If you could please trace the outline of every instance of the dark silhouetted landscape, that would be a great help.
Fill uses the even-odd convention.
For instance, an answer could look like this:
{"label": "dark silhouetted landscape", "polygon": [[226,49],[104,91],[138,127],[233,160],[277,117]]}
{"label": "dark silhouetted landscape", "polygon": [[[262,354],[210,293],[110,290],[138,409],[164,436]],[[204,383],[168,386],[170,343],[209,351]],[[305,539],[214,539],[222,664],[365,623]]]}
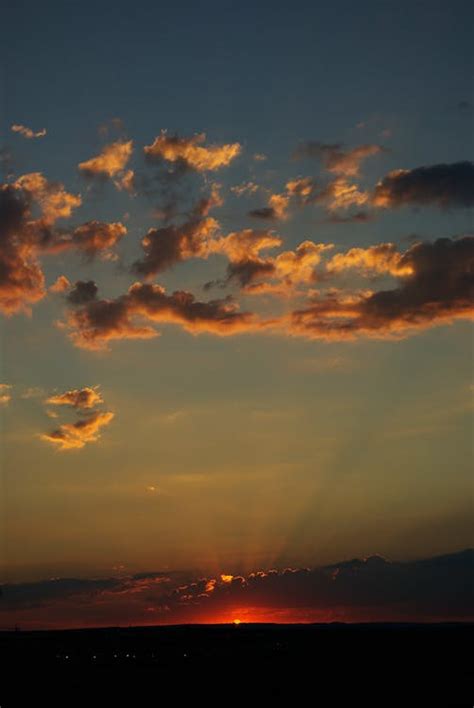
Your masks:
{"label": "dark silhouetted landscape", "polygon": [[191,698],[199,704],[209,702],[268,700],[283,696],[295,700],[304,699],[318,705],[338,705],[356,699],[368,705],[472,705],[473,675],[469,649],[472,644],[472,624],[365,624],[349,625],[337,624],[311,625],[204,625],[35,632],[1,632],[3,681],[1,705],[7,707],[43,703],[47,705],[139,705],[146,696],[158,705],[162,698]]}

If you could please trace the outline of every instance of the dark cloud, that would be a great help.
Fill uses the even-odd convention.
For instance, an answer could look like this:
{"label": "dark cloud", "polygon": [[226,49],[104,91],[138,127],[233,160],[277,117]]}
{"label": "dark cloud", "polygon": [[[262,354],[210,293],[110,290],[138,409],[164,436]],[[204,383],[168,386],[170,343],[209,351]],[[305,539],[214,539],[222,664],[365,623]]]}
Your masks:
{"label": "dark cloud", "polygon": [[441,208],[454,207],[467,207],[474,206],[474,163],[469,161],[448,164],[440,164],[418,167],[411,170],[397,170],[390,173],[379,182],[375,188],[372,200],[375,206],[388,208],[404,206],[408,204],[417,205],[433,205]]}
{"label": "dark cloud", "polygon": [[81,305],[92,301],[93,300],[97,299],[98,287],[94,281],[76,281],[75,285],[68,294],[66,299],[73,305]]}
{"label": "dark cloud", "polygon": [[230,297],[206,302],[197,301],[191,293],[184,291],[175,291],[169,296],[160,285],[136,283],[129,288],[127,293],[114,300],[94,300],[68,313],[67,320],[61,326],[68,329],[71,340],[79,347],[93,350],[106,349],[110,340],[129,339],[146,339],[158,336],[155,327],[139,322],[170,323],[181,325],[186,331],[193,333],[208,332],[222,336],[253,329],[257,325],[251,313],[238,311],[236,303]]}
{"label": "dark cloud", "polygon": [[472,620],[472,582],[474,566],[474,550],[467,551],[415,561],[391,562],[379,556],[351,560],[321,567],[258,571],[245,576],[226,574],[204,577],[181,573],[141,573],[134,576],[90,580],[62,579],[3,586],[0,622],[9,626],[16,621],[23,626],[79,626],[92,623],[101,626],[157,623],[164,624],[196,622],[231,622],[236,616],[249,621],[397,621],[419,621]]}
{"label": "dark cloud", "polygon": [[291,193],[276,194],[271,194],[268,199],[268,206],[266,207],[256,209],[249,212],[249,216],[265,220],[283,220],[287,218],[287,210],[288,210]]}
{"label": "dark cloud", "polygon": [[[363,335],[368,336],[399,336],[411,330],[422,329],[444,323],[448,323],[460,318],[471,318],[474,313],[473,301],[474,291],[474,237],[467,236],[456,240],[446,238],[430,243],[419,243],[412,246],[393,263],[393,253],[389,262],[390,268],[395,268],[401,274],[400,285],[394,289],[358,295],[348,295],[335,291],[323,297],[317,296],[309,306],[293,313],[289,327],[292,332],[315,338],[340,339]],[[384,252],[382,256],[386,260],[388,255]]]}
{"label": "dark cloud", "polygon": [[373,215],[368,212],[364,211],[359,211],[354,213],[347,216],[342,216],[338,214],[332,214],[325,219],[326,223],[338,224],[351,223],[366,223],[374,219]]}
{"label": "dark cloud", "polygon": [[43,273],[37,260],[38,245],[42,238],[43,233],[40,227],[34,229],[30,220],[32,200],[29,194],[14,184],[1,184],[0,189],[0,307],[5,313],[10,314],[20,310],[27,310],[30,305],[43,298],[45,294],[45,281]]}
{"label": "dark cloud", "polygon": [[258,208],[250,211],[249,216],[260,219],[265,220],[276,220],[277,216],[274,208],[270,207],[264,207]]}
{"label": "dark cloud", "polygon": [[230,261],[227,267],[227,276],[224,280],[211,281],[205,285],[206,290],[214,286],[223,287],[232,282],[236,282],[242,290],[249,294],[262,295],[288,296],[296,292],[295,288],[302,284],[308,285],[314,283],[316,279],[315,268],[320,262],[324,252],[333,248],[333,244],[317,244],[309,240],[301,243],[293,250],[284,251],[275,256],[261,257],[259,251],[281,245],[281,241],[270,232],[255,232],[248,230],[231,235],[222,241],[228,240],[226,253]]}
{"label": "dark cloud", "polygon": [[142,259],[136,261],[132,267],[132,271],[143,277],[148,278],[166,270],[178,263],[194,257],[208,258],[209,252],[208,242],[218,229],[219,225],[215,219],[208,216],[210,210],[215,207],[220,206],[222,202],[217,188],[214,185],[209,196],[199,200],[191,210],[186,221],[180,225],[171,225],[150,229],[142,240],[144,255]]}
{"label": "dark cloud", "polygon": [[150,230],[142,240],[142,246],[145,254],[143,258],[135,262],[133,266],[133,272],[144,277],[151,277],[170,268],[176,264],[194,256],[198,256],[204,251],[206,238],[216,229],[216,223],[212,218],[201,219],[197,218],[179,226],[172,225]]}
{"label": "dark cloud", "polygon": [[[0,184],[0,309],[9,314],[19,311],[29,311],[30,306],[46,295],[45,280],[39,259],[42,255],[73,251],[82,253],[88,261],[98,255],[104,259],[115,259],[113,249],[126,232],[125,226],[119,222],[113,223],[90,221],[69,231],[56,226],[56,221],[70,217],[73,210],[81,204],[81,197],[68,193],[61,183],[52,183],[39,173],[31,173],[18,178],[15,182]],[[67,286],[67,280],[64,276],[51,287],[52,292],[63,292]],[[40,216],[35,219],[35,213],[40,212]],[[77,292],[70,295],[75,298]]]}
{"label": "dark cloud", "polygon": [[[224,281],[215,281],[215,283],[223,286],[232,281],[237,282],[242,289],[254,282],[264,277],[271,277],[275,272],[275,266],[271,259],[254,258],[256,259],[248,259],[229,263],[227,267],[227,276]],[[208,283],[205,287],[209,288],[212,283]]]}

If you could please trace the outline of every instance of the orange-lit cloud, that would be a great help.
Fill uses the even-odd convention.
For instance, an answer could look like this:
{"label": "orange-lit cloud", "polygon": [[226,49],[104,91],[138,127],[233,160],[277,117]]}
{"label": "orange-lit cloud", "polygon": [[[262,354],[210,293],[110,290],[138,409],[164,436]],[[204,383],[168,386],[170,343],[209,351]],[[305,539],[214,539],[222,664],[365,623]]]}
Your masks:
{"label": "orange-lit cloud", "polygon": [[333,212],[339,210],[345,210],[351,207],[359,207],[368,204],[370,200],[370,194],[359,189],[357,185],[351,183],[344,177],[340,177],[329,183],[317,196],[317,200],[324,205],[329,212]]}
{"label": "orange-lit cloud", "polygon": [[239,185],[234,185],[236,186],[231,187],[231,191],[239,197],[246,195],[252,195],[258,191],[259,187],[255,182],[249,181],[250,182],[245,182]]}
{"label": "orange-lit cloud", "polygon": [[87,443],[96,442],[100,437],[100,430],[111,422],[114,417],[114,413],[110,412],[97,412],[84,419],[79,420],[73,423],[66,423],[61,425],[55,430],[48,434],[41,434],[40,438],[57,446],[59,450],[63,451],[83,448]]}
{"label": "orange-lit cloud", "polygon": [[289,196],[298,198],[304,205],[315,201],[317,193],[317,188],[314,180],[308,176],[304,178],[298,178],[290,180],[286,183],[286,191]]}
{"label": "orange-lit cloud", "polygon": [[68,406],[80,410],[90,409],[103,402],[102,397],[96,386],[95,388],[85,387],[81,389],[74,389],[58,394],[51,396],[45,400],[45,404],[49,405]]}
{"label": "orange-lit cloud", "polygon": [[133,271],[147,279],[173,266],[177,263],[193,258],[207,258],[211,252],[209,242],[219,229],[219,222],[208,215],[211,209],[222,205],[222,199],[217,185],[213,185],[209,196],[198,201],[190,213],[187,221],[179,225],[173,224],[159,228],[152,228],[142,239],[141,243],[144,253],[144,257],[133,264]]}
{"label": "orange-lit cloud", "polygon": [[137,283],[131,286],[126,294],[114,300],[92,300],[83,306],[69,312],[65,322],[58,325],[69,330],[69,337],[77,347],[94,350],[106,349],[109,341],[124,339],[146,339],[158,336],[158,332],[152,326],[139,324],[140,320],[156,323],[171,323],[180,325],[187,331],[193,333],[207,332],[221,336],[248,331],[257,326],[251,313],[239,311],[237,304],[228,298],[203,302],[197,301],[191,293],[183,291],[176,291],[169,296],[160,285]]}
{"label": "orange-lit cloud", "polygon": [[314,270],[316,265],[320,263],[324,253],[334,248],[333,244],[317,244],[311,241],[307,240],[298,245],[295,250],[286,251],[278,255],[274,258],[275,272],[275,277],[280,280],[292,285],[299,283],[312,283],[315,279]]}
{"label": "orange-lit cloud", "polygon": [[199,172],[214,171],[226,166],[240,154],[241,148],[240,143],[204,146],[206,135],[202,133],[189,138],[181,138],[177,136],[169,136],[164,130],[154,141],[151,145],[145,146],[144,153],[149,160],[159,160],[163,159],[173,163],[177,162],[189,168]]}
{"label": "orange-lit cloud", "polygon": [[31,223],[31,194],[15,183],[0,185],[0,309],[6,314],[12,314],[19,311],[29,311],[29,306],[43,298],[46,294],[45,285],[45,278],[37,260],[38,242],[42,236],[38,229]]}
{"label": "orange-lit cloud", "polygon": [[79,163],[78,168],[80,172],[89,177],[113,178],[124,170],[133,152],[133,141],[120,141],[106,145],[100,154],[86,161]]}
{"label": "orange-lit cloud", "polygon": [[268,200],[268,206],[250,211],[249,215],[253,217],[265,220],[283,220],[287,218],[287,212],[289,205],[289,197],[285,194],[271,194]]}
{"label": "orange-lit cloud", "polygon": [[[105,258],[127,231],[121,223],[109,224],[95,221],[89,222],[70,231],[56,226],[56,221],[70,217],[74,209],[81,205],[81,197],[67,192],[62,184],[49,182],[41,173],[30,173],[19,177],[15,182],[0,184],[0,310],[8,315],[21,311],[29,313],[31,305],[42,299],[46,294],[45,280],[39,259],[41,255],[58,253],[62,251],[75,250],[83,253],[88,260],[98,254]],[[61,278],[50,288],[50,292],[64,291],[68,284]],[[40,213],[36,219],[35,211]]]}
{"label": "orange-lit cloud", "polygon": [[46,136],[47,132],[44,128],[38,131],[34,131],[30,128],[26,126],[19,124],[14,124],[10,127],[12,132],[17,133],[21,135],[27,139],[37,139]]}
{"label": "orange-lit cloud", "polygon": [[282,244],[282,239],[271,230],[265,230],[246,229],[239,231],[230,233],[226,236],[214,239],[208,245],[208,249],[210,253],[220,254],[225,255],[232,262],[239,262],[257,258],[262,251],[275,248]]}
{"label": "orange-lit cloud", "polygon": [[275,256],[260,257],[260,251],[277,247],[281,244],[281,239],[271,232],[255,231],[248,229],[225,237],[218,242],[219,252],[224,253],[229,258],[230,262],[227,268],[227,276],[225,280],[208,283],[207,287],[214,285],[224,285],[232,281],[238,282],[245,292],[253,294],[262,294],[287,295],[295,285],[303,283],[309,284],[315,281],[315,268],[321,261],[323,253],[333,248],[333,244],[316,244],[311,241],[306,241],[302,243],[294,250],[285,251]]}
{"label": "orange-lit cloud", "polygon": [[[419,243],[408,249],[400,258],[395,268],[401,280],[400,285],[392,290],[355,294],[347,294],[335,292],[315,297],[308,306],[294,311],[288,323],[289,332],[314,339],[349,339],[358,336],[381,337],[401,337],[412,332],[461,319],[471,319],[474,314],[474,308],[472,271],[474,266],[474,237],[465,237],[456,240],[440,239],[432,243]],[[386,267],[392,268],[393,264],[382,259]]]}
{"label": "orange-lit cloud", "polygon": [[320,160],[327,171],[346,177],[354,177],[359,174],[361,163],[369,157],[385,151],[381,146],[371,144],[365,145],[361,145],[351,149],[345,149],[342,144],[325,144],[320,142],[310,141],[301,145],[294,153],[294,159],[315,158]]}
{"label": "orange-lit cloud", "polygon": [[49,248],[49,252],[52,253],[69,250],[75,250],[83,254],[88,259],[93,259],[97,254],[102,258],[106,259],[117,244],[127,234],[127,228],[120,222],[111,223],[95,221],[89,221],[74,229],[70,235],[56,239]]}
{"label": "orange-lit cloud", "polygon": [[135,174],[133,170],[129,169],[119,174],[115,180],[114,178],[114,184],[119,191],[125,191],[132,195],[135,193]]}
{"label": "orange-lit cloud", "polygon": [[65,275],[60,275],[53,284],[49,287],[49,291],[53,293],[63,293],[69,290],[71,286],[69,279]]}
{"label": "orange-lit cloud", "polygon": [[74,195],[66,191],[62,184],[55,182],[49,182],[41,173],[37,172],[23,175],[17,179],[13,186],[31,196],[41,210],[44,222],[49,225],[54,224],[58,219],[62,219],[70,217],[73,210],[81,205],[82,200],[80,195]]}
{"label": "orange-lit cloud", "polygon": [[326,266],[327,271],[331,273],[338,273],[348,269],[358,269],[368,274],[389,274],[395,276],[413,275],[413,267],[398,251],[395,245],[391,243],[387,243],[365,248],[353,248],[346,252],[337,254],[333,256]]}
{"label": "orange-lit cloud", "polygon": [[11,400],[11,394],[10,392],[12,388],[12,386],[8,384],[2,384],[4,383],[0,384],[0,406],[6,406]]}

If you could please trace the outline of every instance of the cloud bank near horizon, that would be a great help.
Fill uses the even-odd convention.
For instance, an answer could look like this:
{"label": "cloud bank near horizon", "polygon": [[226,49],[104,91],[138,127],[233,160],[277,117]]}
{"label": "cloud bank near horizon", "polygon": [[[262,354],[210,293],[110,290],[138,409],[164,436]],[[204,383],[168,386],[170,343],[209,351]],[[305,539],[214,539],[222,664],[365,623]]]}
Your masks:
{"label": "cloud bank near horizon", "polygon": [[0,624],[9,628],[15,622],[25,629],[94,626],[231,622],[236,616],[243,621],[295,622],[360,621],[464,621],[473,619],[472,600],[472,575],[474,568],[474,551],[470,549],[461,552],[414,561],[392,562],[379,556],[350,560],[315,568],[296,568],[260,570],[243,577],[225,572],[217,576],[196,576],[188,572],[149,572],[97,579],[61,578],[3,586],[0,610]]}

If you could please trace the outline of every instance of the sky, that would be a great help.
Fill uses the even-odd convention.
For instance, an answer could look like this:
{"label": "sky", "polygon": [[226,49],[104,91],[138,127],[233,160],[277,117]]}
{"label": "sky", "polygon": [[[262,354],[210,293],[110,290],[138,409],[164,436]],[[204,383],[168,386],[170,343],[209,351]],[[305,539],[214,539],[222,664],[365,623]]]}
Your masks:
{"label": "sky", "polygon": [[472,571],[472,366],[472,295],[474,190],[472,4],[466,1],[325,3],[174,2],[32,3],[7,3],[0,61],[0,510],[1,626],[44,627],[232,620],[236,612],[246,620],[284,621],[466,618],[473,615],[463,594]]}

